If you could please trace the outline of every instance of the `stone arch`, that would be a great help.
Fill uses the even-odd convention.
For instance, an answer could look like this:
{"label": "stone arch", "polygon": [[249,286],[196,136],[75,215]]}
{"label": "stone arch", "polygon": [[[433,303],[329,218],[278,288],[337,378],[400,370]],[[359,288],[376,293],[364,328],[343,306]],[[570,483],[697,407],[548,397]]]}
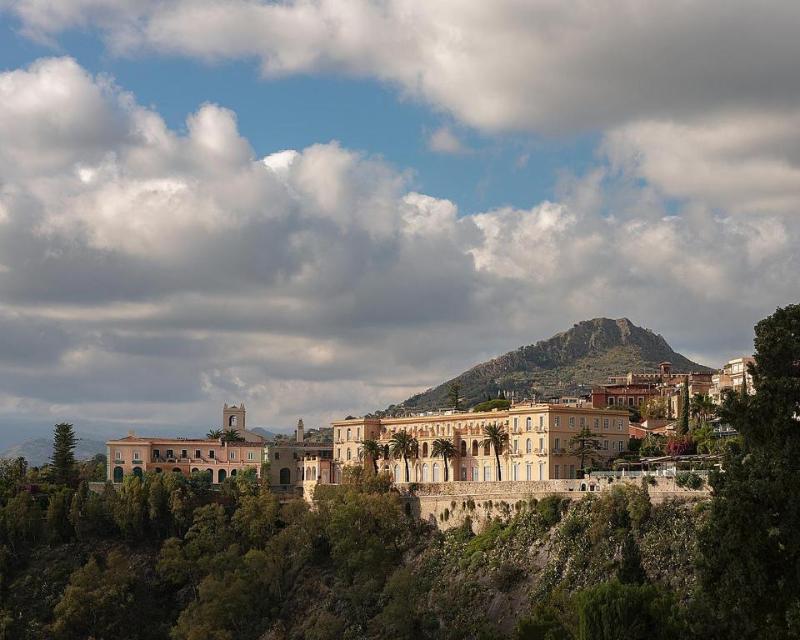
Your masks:
{"label": "stone arch", "polygon": [[123,474],[124,476],[123,467],[118,466],[113,469],[113,481],[116,483],[121,483],[123,480]]}
{"label": "stone arch", "polygon": [[181,469],[177,467],[176,467],[172,469],[173,474],[174,473],[181,473]]}
{"label": "stone arch", "polygon": [[477,458],[479,450],[477,440],[473,440],[472,443],[472,456]]}
{"label": "stone arch", "polygon": [[160,467],[156,467],[155,469],[155,473],[159,474],[162,473],[163,469]]}
{"label": "stone arch", "polygon": [[287,485],[291,484],[291,470],[287,467],[282,467],[279,472],[279,484],[283,485]]}
{"label": "stone arch", "polygon": [[207,468],[204,473],[208,474],[207,475],[208,480],[213,484],[213,480],[214,476],[213,470],[211,468]]}
{"label": "stone arch", "polygon": [[428,457],[429,450],[427,442],[424,442],[422,448],[422,457]]}
{"label": "stone arch", "polygon": [[227,473],[225,469],[220,469],[218,472],[218,483],[221,484],[224,482],[227,476]]}
{"label": "stone arch", "polygon": [[466,441],[462,440],[460,444],[460,449],[461,457],[466,457],[467,453],[467,445]]}
{"label": "stone arch", "polygon": [[143,474],[141,467],[136,466],[133,470],[133,475],[139,478],[142,478]]}
{"label": "stone arch", "polygon": [[200,470],[197,468],[192,468],[191,470],[191,474],[192,472],[193,474],[198,472]]}
{"label": "stone arch", "polygon": [[237,470],[235,469],[233,469],[230,474],[231,477],[235,477],[237,474]]}

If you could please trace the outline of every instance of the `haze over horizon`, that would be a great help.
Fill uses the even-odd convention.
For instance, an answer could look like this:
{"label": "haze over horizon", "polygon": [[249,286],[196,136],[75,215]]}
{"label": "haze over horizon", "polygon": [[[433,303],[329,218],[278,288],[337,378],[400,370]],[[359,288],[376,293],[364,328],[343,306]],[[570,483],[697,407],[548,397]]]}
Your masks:
{"label": "haze over horizon", "polygon": [[463,11],[451,2],[290,1],[276,5],[246,1],[176,0],[139,2],[0,0],[0,447],[49,432],[54,422],[72,421],[82,433],[103,435],[113,428],[185,433],[212,426],[225,402],[245,402],[253,426],[290,428],[301,415],[309,426],[394,403],[498,354],[544,339],[584,319],[625,317],[664,336],[675,351],[711,367],[751,350],[754,323],[800,297],[800,101],[799,4],[772,2],[769,9],[732,1],[646,6],[608,0],[578,7],[554,3],[487,2]]}

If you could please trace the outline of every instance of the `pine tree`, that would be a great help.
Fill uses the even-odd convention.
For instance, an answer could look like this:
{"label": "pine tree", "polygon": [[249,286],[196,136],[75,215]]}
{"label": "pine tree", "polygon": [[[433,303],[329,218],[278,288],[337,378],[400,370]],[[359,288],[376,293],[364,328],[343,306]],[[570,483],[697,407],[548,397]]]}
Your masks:
{"label": "pine tree", "polygon": [[688,380],[685,380],[681,390],[681,398],[680,417],[677,426],[677,431],[679,435],[686,435],[689,430],[689,413],[690,405],[688,384]]}
{"label": "pine tree", "polygon": [[66,423],[58,423],[54,429],[54,442],[53,446],[51,478],[54,483],[64,485],[73,486],[77,477],[76,462],[74,454],[74,450],[76,445],[76,438],[72,424]]}

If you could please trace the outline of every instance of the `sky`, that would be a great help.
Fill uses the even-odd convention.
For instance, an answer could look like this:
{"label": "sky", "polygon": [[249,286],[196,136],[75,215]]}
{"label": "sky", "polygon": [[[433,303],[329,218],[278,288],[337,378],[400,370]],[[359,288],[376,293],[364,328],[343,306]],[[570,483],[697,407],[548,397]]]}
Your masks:
{"label": "sky", "polygon": [[223,402],[246,403],[249,424],[289,430],[301,416],[309,427],[380,408],[454,376],[471,365],[595,317],[628,318],[663,335],[677,351],[712,367],[752,349],[753,324],[800,297],[800,237],[800,3],[727,1],[628,2],[349,0],[0,0],[0,447],[50,432],[55,422],[71,421],[82,434],[100,437],[123,433],[197,434],[219,424]]}

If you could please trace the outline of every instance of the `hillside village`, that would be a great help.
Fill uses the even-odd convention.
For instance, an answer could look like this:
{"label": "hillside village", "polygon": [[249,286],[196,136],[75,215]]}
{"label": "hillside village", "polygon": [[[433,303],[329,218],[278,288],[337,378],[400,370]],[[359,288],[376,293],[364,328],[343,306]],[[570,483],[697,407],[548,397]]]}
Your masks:
{"label": "hillside village", "polygon": [[[245,404],[224,405],[220,428],[199,439],[137,436],[134,432],[107,443],[107,481],[119,484],[129,475],[171,472],[204,475],[215,486],[250,468],[276,492],[312,499],[317,485],[340,485],[355,473],[386,474],[400,489],[434,484],[439,495],[477,495],[489,490],[474,483],[490,483],[503,496],[505,483],[537,483],[539,493],[559,488],[578,493],[607,487],[598,478],[636,478],[643,474],[670,479],[673,490],[702,489],[709,471],[717,467],[726,441],[737,433],[716,414],[727,393],[755,393],[748,367],[754,360],[749,356],[735,357],[717,371],[697,364],[674,352],[662,337],[632,325],[628,320],[593,319],[531,348],[538,353],[536,368],[542,369],[543,353],[562,364],[559,375],[579,362],[590,370],[606,372],[610,354],[626,353],[644,364],[668,352],[679,362],[660,361],[648,370],[616,371],[593,385],[585,385],[585,394],[540,395],[535,385],[524,394],[517,388],[498,388],[493,395],[463,395],[462,382],[486,365],[497,373],[491,384],[500,387],[510,368],[493,361],[450,381],[444,405],[426,410],[415,409],[412,401],[391,410],[335,421],[329,427],[307,432],[301,418],[293,436],[268,438],[248,428]],[[594,356],[601,364],[591,368]],[[464,483],[459,489],[445,486]]]}

